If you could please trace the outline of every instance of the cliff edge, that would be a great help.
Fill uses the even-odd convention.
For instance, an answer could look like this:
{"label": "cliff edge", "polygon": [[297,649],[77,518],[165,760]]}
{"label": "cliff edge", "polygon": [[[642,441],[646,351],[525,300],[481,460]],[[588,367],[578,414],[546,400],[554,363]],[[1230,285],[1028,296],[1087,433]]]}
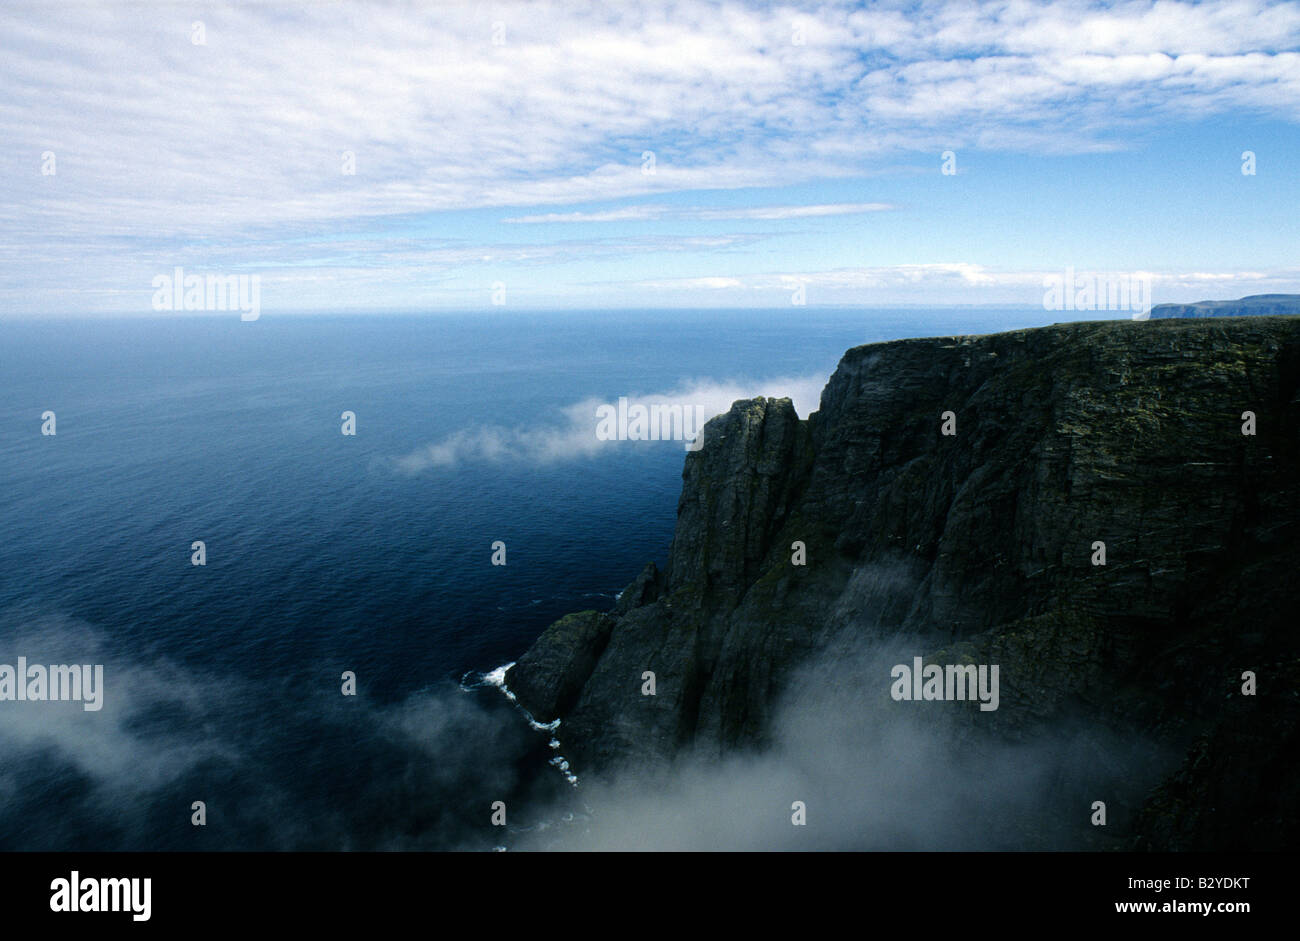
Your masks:
{"label": "cliff edge", "polygon": [[[560,718],[566,753],[580,771],[761,749],[771,732],[772,712],[799,665],[857,639],[908,635],[923,642],[926,661],[999,664],[1002,700],[996,711],[967,710],[970,735],[1014,743],[1067,718],[1110,735],[1156,741],[1168,755],[1112,769],[1120,778],[1156,769],[1157,788],[1144,787],[1113,836],[1125,845],[1157,849],[1262,849],[1294,846],[1300,831],[1300,778],[1294,758],[1300,722],[1296,620],[1300,563],[1300,318],[1248,318],[1072,323],[992,335],[901,340],[847,351],[809,419],[800,421],[788,399],[743,400],[706,425],[704,447],[686,458],[674,537],[665,569],[649,564],[610,612],[583,612],[555,622],[506,675],[507,685],[538,720]],[[859,677],[887,694],[890,677]],[[1256,695],[1241,692],[1247,671],[1256,675]],[[654,695],[644,694],[646,673],[653,673]]]}

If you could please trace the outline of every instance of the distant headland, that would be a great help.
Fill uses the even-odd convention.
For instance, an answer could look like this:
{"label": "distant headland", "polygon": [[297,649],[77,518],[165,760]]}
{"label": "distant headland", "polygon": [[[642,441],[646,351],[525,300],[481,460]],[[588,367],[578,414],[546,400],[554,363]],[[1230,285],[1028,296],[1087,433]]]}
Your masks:
{"label": "distant headland", "polygon": [[1150,319],[1285,315],[1300,315],[1300,294],[1264,294],[1249,296],[1234,300],[1201,301],[1190,304],[1163,304],[1154,306],[1150,313]]}

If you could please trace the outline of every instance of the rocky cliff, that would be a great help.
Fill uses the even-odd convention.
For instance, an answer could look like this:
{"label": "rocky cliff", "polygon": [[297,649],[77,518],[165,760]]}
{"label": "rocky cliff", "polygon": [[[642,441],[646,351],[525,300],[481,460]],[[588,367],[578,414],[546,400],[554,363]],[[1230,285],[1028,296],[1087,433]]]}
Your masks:
{"label": "rocky cliff", "polygon": [[[987,336],[919,339],[861,346],[847,352],[822,394],[819,411],[800,421],[787,398],[741,401],[706,426],[704,447],[686,457],[675,535],[665,569],[649,565],[610,611],[574,614],[552,625],[508,673],[507,684],[538,720],[561,718],[565,752],[581,772],[763,748],[772,731],[773,711],[800,665],[859,639],[912,636],[928,662],[999,664],[1002,700],[997,711],[964,711],[972,740],[1016,743],[1062,721],[1083,725],[1096,740],[1151,742],[1137,753],[1099,744],[1089,764],[1110,764],[1111,779],[1131,781],[1130,811],[1108,832],[1124,845],[1162,849],[1272,848],[1293,845],[1300,832],[1300,776],[1295,759],[1300,713],[1300,645],[1295,641],[1300,562],[1300,318],[1255,318],[1074,323]],[[890,677],[881,673],[857,678],[887,699]],[[1247,670],[1256,676],[1257,695],[1241,692]],[[654,695],[645,695],[646,673],[654,673]]]}

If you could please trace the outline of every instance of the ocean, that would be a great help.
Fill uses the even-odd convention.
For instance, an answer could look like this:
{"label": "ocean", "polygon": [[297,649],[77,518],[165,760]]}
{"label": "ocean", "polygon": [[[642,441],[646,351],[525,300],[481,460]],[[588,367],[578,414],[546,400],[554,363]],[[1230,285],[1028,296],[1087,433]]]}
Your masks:
{"label": "ocean", "polygon": [[[534,729],[482,674],[517,659],[550,622],[568,612],[607,607],[648,561],[664,562],[671,539],[685,451],[682,441],[593,442],[591,403],[654,395],[712,403],[752,394],[792,394],[805,416],[845,348],[900,337],[991,332],[1051,322],[1052,314],[1023,310],[830,311],[794,307],[768,311],[475,312],[466,314],[222,317],[6,320],[0,359],[0,664],[104,664],[103,708],[93,712],[74,702],[0,702],[0,850],[492,849],[510,845],[510,832],[549,825],[529,811],[574,788],[548,733]],[[490,826],[490,807],[498,799],[512,810],[508,827]],[[343,696],[343,673],[355,674],[356,696]],[[496,542],[504,543],[506,565],[491,564]],[[204,543],[205,565],[192,565],[195,541]],[[355,415],[355,435],[342,434],[346,411]],[[52,411],[55,435],[41,434]]]}

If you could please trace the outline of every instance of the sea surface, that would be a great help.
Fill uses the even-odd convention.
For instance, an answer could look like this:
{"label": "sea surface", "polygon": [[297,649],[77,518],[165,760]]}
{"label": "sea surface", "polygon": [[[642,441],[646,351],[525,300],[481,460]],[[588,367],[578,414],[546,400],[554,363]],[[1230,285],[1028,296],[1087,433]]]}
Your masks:
{"label": "sea surface", "polygon": [[[789,308],[738,312],[623,311],[271,317],[245,324],[236,315],[137,319],[5,320],[0,348],[0,662],[104,664],[104,708],[88,712],[78,703],[0,702],[0,850],[377,849],[491,849],[508,844],[511,830],[548,825],[526,811],[573,784],[575,768],[563,771],[563,731],[536,730],[483,675],[518,658],[549,622],[570,611],[607,608],[648,561],[664,562],[670,544],[685,452],[682,442],[614,442],[593,448],[586,422],[590,402],[674,392],[711,401],[733,388],[775,394],[819,388],[851,345],[903,337],[995,332],[1060,319],[1035,310],[832,311]],[[513,810],[507,828],[490,825],[491,805],[499,799]],[[205,543],[206,565],[192,565],[193,542]],[[356,696],[342,695],[344,671],[356,676]],[[343,412],[355,413],[356,435],[343,435]],[[506,565],[491,564],[496,541],[505,543]],[[45,412],[54,412],[56,435],[41,434]]]}

